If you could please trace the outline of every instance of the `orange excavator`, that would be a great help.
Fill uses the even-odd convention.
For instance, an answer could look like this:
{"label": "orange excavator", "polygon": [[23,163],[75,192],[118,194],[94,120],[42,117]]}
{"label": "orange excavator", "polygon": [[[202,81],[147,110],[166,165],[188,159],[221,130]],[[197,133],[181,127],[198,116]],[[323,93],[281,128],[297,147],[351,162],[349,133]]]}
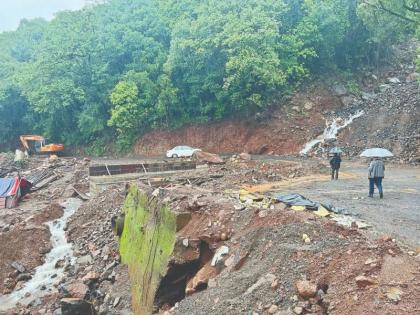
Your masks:
{"label": "orange excavator", "polygon": [[58,155],[64,152],[64,144],[46,144],[46,141],[44,137],[37,135],[21,135],[20,140],[26,151],[29,156],[33,153],[38,154],[56,154]]}

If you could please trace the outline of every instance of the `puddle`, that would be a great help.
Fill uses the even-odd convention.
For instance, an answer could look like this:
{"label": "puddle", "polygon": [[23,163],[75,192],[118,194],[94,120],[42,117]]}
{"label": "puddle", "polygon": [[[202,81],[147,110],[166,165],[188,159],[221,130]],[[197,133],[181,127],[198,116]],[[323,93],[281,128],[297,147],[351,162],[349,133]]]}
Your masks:
{"label": "puddle", "polygon": [[[36,268],[32,279],[28,281],[22,289],[0,297],[0,311],[4,311],[14,307],[18,303],[25,305],[38,298],[57,291],[54,285],[58,283],[62,278],[64,271],[64,267],[58,268],[54,268],[57,261],[64,259],[72,261],[75,259],[73,255],[72,245],[67,242],[64,229],[70,216],[79,208],[82,203],[81,199],[71,198],[62,203],[65,212],[61,218],[47,223],[51,234],[51,240],[52,250],[46,255],[44,264]],[[40,289],[45,286],[45,290]]]}
{"label": "puddle", "polygon": [[300,152],[301,155],[305,155],[311,151],[316,145],[330,139],[335,139],[337,135],[340,130],[346,127],[353,122],[353,120],[363,115],[365,111],[359,111],[344,120],[341,118],[336,118],[330,123],[326,122],[327,126],[324,130],[323,134],[320,135],[315,139],[305,144],[305,147]]}

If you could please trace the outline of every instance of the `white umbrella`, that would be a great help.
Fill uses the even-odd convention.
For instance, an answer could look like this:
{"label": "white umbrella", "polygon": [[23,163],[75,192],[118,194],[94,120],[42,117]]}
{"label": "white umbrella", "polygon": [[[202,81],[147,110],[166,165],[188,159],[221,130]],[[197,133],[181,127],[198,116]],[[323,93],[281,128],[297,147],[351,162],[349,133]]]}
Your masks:
{"label": "white umbrella", "polygon": [[371,148],[363,151],[360,155],[360,157],[392,157],[393,155],[389,150],[382,148]]}
{"label": "white umbrella", "polygon": [[343,151],[342,152],[341,148],[337,147],[332,148],[329,152],[329,153],[333,154],[338,153],[336,154],[341,154]]}

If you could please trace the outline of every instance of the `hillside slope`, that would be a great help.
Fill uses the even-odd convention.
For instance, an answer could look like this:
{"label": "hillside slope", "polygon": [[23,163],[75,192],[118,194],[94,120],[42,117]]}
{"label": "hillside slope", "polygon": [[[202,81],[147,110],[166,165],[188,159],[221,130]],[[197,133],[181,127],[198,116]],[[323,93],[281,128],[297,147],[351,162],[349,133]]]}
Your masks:
{"label": "hillside slope", "polygon": [[[298,154],[307,142],[323,133],[326,124],[334,119],[340,122],[340,117],[344,120],[352,114],[363,111],[363,115],[338,134],[338,145],[342,147],[347,154],[354,156],[367,146],[382,146],[393,150],[402,160],[413,162],[420,160],[419,145],[420,138],[418,132],[420,127],[419,88],[413,62],[413,55],[418,44],[413,43],[400,48],[398,55],[399,59],[391,66],[376,74],[367,73],[359,79],[360,91],[350,93],[343,83],[319,82],[295,94],[287,104],[282,104],[272,110],[266,118],[245,120],[235,119],[202,125],[192,125],[175,130],[160,130],[149,133],[138,140],[133,149],[135,155],[160,155],[175,145],[186,144],[212,152],[225,153],[249,152],[253,153]],[[309,154],[322,153],[322,143],[313,149]]]}

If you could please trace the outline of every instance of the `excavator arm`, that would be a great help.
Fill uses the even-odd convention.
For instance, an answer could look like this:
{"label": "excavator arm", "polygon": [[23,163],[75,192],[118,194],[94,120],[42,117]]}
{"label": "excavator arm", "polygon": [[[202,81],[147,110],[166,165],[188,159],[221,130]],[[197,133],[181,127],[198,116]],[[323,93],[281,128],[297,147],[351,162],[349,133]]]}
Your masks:
{"label": "excavator arm", "polygon": [[39,153],[52,154],[58,154],[64,151],[64,145],[62,144],[48,144],[48,146],[45,142],[45,138],[41,136],[37,135],[22,135],[21,137],[20,135],[20,140],[23,146],[28,153],[29,154],[31,153],[32,149],[29,143],[29,141],[34,141],[38,143],[36,147],[36,151]]}
{"label": "excavator arm", "polygon": [[29,143],[29,141],[39,141],[42,147],[43,142],[45,141],[44,137],[36,135],[23,135],[19,137],[22,144],[26,151],[30,151],[31,149]]}

